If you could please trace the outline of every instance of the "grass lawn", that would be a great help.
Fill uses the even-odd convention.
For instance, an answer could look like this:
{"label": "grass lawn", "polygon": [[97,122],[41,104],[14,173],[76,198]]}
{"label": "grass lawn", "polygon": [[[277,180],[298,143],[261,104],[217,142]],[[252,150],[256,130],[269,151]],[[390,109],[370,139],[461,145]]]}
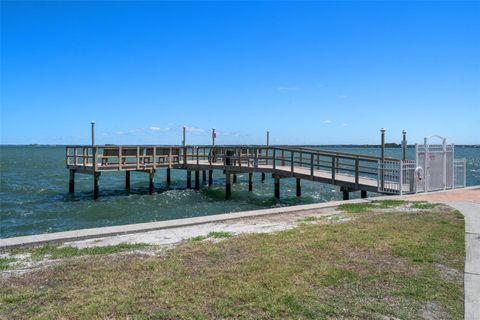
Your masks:
{"label": "grass lawn", "polygon": [[[79,257],[75,250],[59,254],[64,259],[52,266],[21,275],[0,278],[0,318],[10,319],[23,318],[53,319],[64,318],[93,319],[97,318],[162,319],[379,319],[397,318],[402,319],[463,319],[464,220],[459,213],[441,206],[412,206],[415,210],[395,210],[401,203],[379,203],[367,207],[363,204],[343,206],[344,215],[352,220],[339,222],[322,219],[306,219],[295,228],[284,232],[233,236],[228,233],[211,233],[210,238],[224,240],[187,241],[170,250],[162,250],[155,256],[138,253],[125,254],[117,252],[144,248],[132,248],[92,250]],[[32,252],[50,251],[36,248]]]}

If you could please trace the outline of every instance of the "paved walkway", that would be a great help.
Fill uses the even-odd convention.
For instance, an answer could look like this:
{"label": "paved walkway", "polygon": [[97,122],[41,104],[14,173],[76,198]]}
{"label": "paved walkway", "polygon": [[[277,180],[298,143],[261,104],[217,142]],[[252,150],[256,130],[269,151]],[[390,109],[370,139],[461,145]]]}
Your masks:
{"label": "paved walkway", "polygon": [[442,202],[447,204],[460,211],[465,217],[465,240],[466,254],[464,280],[465,296],[465,320],[480,320],[480,187],[479,189],[461,190],[431,194],[424,194],[407,198],[410,200],[420,200],[432,202]]}

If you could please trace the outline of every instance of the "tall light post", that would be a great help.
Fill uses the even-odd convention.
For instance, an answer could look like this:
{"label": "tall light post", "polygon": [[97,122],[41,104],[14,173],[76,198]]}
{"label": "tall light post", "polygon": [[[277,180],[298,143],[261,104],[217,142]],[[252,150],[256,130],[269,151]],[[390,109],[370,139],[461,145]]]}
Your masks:
{"label": "tall light post", "polygon": [[382,162],[384,162],[385,154],[385,131],[387,131],[383,128],[381,128],[381,158]]}
{"label": "tall light post", "polygon": [[215,147],[216,133],[216,132],[215,128],[212,128],[212,147]]}
{"label": "tall light post", "polygon": [[95,144],[95,121],[91,121],[91,143],[93,147]]}
{"label": "tall light post", "polygon": [[185,147],[186,145],[186,126],[183,126],[183,133],[182,146]]}
{"label": "tall light post", "polygon": [[267,129],[266,136],[266,145],[269,146],[269,137],[270,133]]}
{"label": "tall light post", "polygon": [[404,129],[402,132],[403,137],[402,140],[402,149],[403,153],[402,156],[402,160],[405,161],[407,157],[406,155],[407,151],[407,147],[406,132]]}

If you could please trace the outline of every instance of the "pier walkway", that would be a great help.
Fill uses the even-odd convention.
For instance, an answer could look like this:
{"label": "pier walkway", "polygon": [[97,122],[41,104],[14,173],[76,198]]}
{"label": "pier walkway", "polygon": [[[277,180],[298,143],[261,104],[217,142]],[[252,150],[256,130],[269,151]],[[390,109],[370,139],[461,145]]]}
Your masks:
{"label": "pier walkway", "polygon": [[249,178],[249,192],[253,189],[253,174],[259,172],[264,182],[266,174],[271,174],[274,179],[276,199],[280,197],[280,179],[285,178],[296,178],[296,195],[301,196],[301,179],[340,186],[345,200],[349,198],[349,192],[361,191],[362,197],[366,197],[368,192],[377,192],[387,194],[400,194],[414,192],[413,169],[412,162],[391,158],[384,158],[359,154],[336,152],[311,148],[276,146],[113,146],[66,146],[66,166],[70,170],[69,191],[74,193],[75,173],[93,174],[94,198],[99,196],[99,180],[102,173],[120,171],[126,171],[125,188],[130,189],[130,171],[147,172],[150,183],[150,193],[154,192],[154,178],[156,171],[166,169],[166,184],[171,184],[171,169],[181,169],[187,172],[186,188],[192,188],[192,171],[194,175],[194,189],[200,189],[200,172],[202,172],[202,181],[206,183],[208,171],[208,186],[212,185],[213,170],[221,170],[225,175],[226,198],[230,197],[232,184],[236,182],[236,174],[247,173]]}

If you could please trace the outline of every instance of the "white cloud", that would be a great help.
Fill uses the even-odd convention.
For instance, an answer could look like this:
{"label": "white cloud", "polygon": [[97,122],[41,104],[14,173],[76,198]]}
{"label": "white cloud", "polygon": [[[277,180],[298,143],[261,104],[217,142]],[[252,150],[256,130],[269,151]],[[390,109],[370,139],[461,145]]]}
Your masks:
{"label": "white cloud", "polygon": [[205,129],[191,126],[184,126],[186,127],[186,131],[192,133],[201,133],[205,132]]}
{"label": "white cloud", "polygon": [[327,119],[328,120],[324,120],[323,123],[328,124],[332,123],[332,121]]}
{"label": "white cloud", "polygon": [[348,126],[348,123],[343,123],[342,126],[344,127]]}
{"label": "white cloud", "polygon": [[151,125],[150,130],[155,131],[159,131],[162,129],[159,127],[152,126]]}

